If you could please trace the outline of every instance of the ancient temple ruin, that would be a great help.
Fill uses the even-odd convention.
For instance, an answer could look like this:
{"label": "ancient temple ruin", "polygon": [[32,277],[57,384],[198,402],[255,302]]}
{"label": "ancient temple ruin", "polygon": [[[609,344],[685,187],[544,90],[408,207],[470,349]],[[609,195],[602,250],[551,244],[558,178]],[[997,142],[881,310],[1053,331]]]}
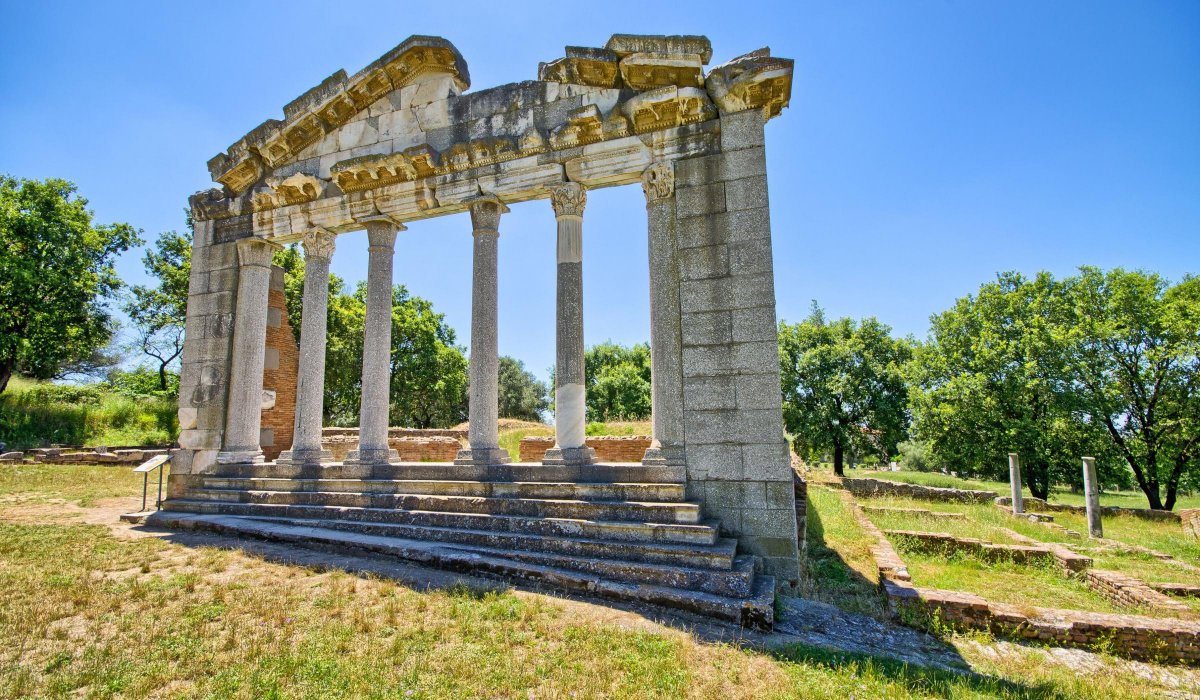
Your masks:
{"label": "ancient temple ruin", "polygon": [[[713,52],[706,37],[613,35],[604,48],[567,47],[564,57],[539,65],[537,79],[471,92],[467,63],[450,41],[414,35],[351,77],[341,70],[284,107],[282,119],[269,119],[208,162],[217,187],[191,197],[195,234],[179,411],[182,433],[159,523],[397,556],[447,568],[532,580],[570,591],[687,609],[759,627],[770,626],[774,591],[794,585],[799,571],[792,472],[783,432],[763,126],[789,104],[793,63],[762,48],[705,71]],[[407,222],[458,213],[474,240],[468,443],[452,463],[399,463],[387,443],[392,261]],[[646,197],[654,440],[640,463],[598,463],[584,442],[582,249],[588,189],[639,184]],[[557,270],[557,289],[556,442],[541,463],[511,463],[497,436],[497,248],[509,204],[546,199],[556,215]],[[321,445],[328,269],[340,233],[365,229],[370,239],[359,448],[338,462]],[[275,462],[265,461],[261,449],[264,364],[272,254],[281,244],[303,244],[306,265],[293,443]]]}

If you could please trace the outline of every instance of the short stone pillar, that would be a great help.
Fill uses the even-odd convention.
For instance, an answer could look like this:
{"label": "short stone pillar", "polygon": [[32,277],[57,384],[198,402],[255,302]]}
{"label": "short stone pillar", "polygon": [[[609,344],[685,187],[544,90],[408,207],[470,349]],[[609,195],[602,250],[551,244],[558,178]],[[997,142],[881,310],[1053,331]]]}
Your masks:
{"label": "short stone pillar", "polygon": [[1022,486],[1020,467],[1019,454],[1011,451],[1008,455],[1011,495],[1011,504],[1013,515],[1024,513]]}
{"label": "short stone pillar", "polygon": [[1099,486],[1094,457],[1082,457],[1086,512],[1090,537],[1103,537],[1101,510],[1099,499]]}
{"label": "short stone pillar", "polygon": [[365,318],[358,448],[348,454],[344,464],[366,468],[385,465],[398,459],[398,452],[389,448],[388,435],[390,404],[390,362],[392,319],[392,294],[394,245],[398,232],[406,230],[402,224],[387,217],[381,216],[361,220],[368,232],[369,244],[367,300]]}
{"label": "short stone pillar", "polygon": [[468,448],[460,451],[454,463],[482,465],[509,463],[511,459],[506,450],[500,448],[498,442],[498,302],[497,259],[498,225],[501,215],[510,211],[495,195],[485,195],[469,201],[474,237],[473,262],[471,340],[469,364],[469,409]]}
{"label": "short stone pillar", "polygon": [[676,214],[674,166],[669,162],[655,162],[642,174],[642,185],[646,200],[648,223],[648,238],[652,407],[652,442],[642,459],[645,464],[685,465],[683,403],[682,351],[682,320],[680,308],[680,277],[675,225]]}
{"label": "short stone pillar", "polygon": [[326,352],[329,269],[335,246],[336,234],[318,227],[306,233],[302,241],[305,257],[305,272],[296,399],[295,425],[291,449],[280,454],[278,463],[308,466],[319,466],[322,460],[332,460],[332,453],[321,448],[325,360]]}
{"label": "short stone pillar", "polygon": [[272,256],[279,246],[260,238],[246,238],[237,242],[239,268],[227,410],[222,450],[217,455],[217,462],[222,464],[259,463],[264,461],[260,443],[262,394],[269,293]]}
{"label": "short stone pillar", "polygon": [[586,446],[586,397],[584,363],[582,259],[582,218],[586,200],[586,190],[578,183],[570,182],[549,188],[557,223],[557,256],[555,404],[555,445],[545,453],[543,463],[581,465],[595,463],[595,450]]}

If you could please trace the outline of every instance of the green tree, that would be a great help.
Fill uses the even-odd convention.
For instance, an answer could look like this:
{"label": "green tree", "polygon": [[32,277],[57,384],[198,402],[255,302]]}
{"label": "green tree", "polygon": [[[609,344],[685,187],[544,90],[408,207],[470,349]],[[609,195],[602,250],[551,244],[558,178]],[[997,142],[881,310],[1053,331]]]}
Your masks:
{"label": "green tree", "polygon": [[[427,300],[411,295],[402,284],[393,288],[390,408],[390,424],[423,428],[446,427],[465,420],[467,413],[466,397],[467,361],[462,348],[455,345],[455,332]],[[325,422],[335,425],[357,425],[360,410],[363,338],[367,292],[365,283],[359,283],[352,294],[345,293],[343,280],[331,273],[328,308],[324,408]],[[274,263],[285,270],[284,294],[289,319],[298,341],[303,309],[304,261],[298,246],[290,246],[276,253]]]}
{"label": "green tree", "polygon": [[815,301],[809,317],[798,324],[780,323],[779,345],[785,425],[793,437],[794,450],[803,455],[832,451],[835,473],[843,475],[845,454],[848,450],[885,459],[895,452],[897,443],[904,439],[908,424],[903,366],[910,356],[910,342],[891,338],[890,328],[871,317],[857,322],[847,318],[829,321]]}
{"label": "green tree", "polygon": [[541,414],[549,408],[548,387],[526,369],[522,362],[509,356],[500,356],[499,361],[498,381],[499,417],[540,422],[544,419]]}
{"label": "green tree", "polygon": [[1083,454],[1095,454],[1102,479],[1112,483],[1120,479],[1096,425],[1083,419],[1075,409],[1071,380],[1063,361],[1062,329],[1070,324],[1070,314],[1058,283],[1044,271],[1031,280],[1013,271],[998,275],[997,281],[983,285],[976,295],[960,298],[952,308],[932,318],[930,339],[917,348],[909,367],[912,390],[910,394],[916,438],[928,442],[934,461],[961,473],[1007,480],[1007,453],[1016,451],[1020,456],[1024,482],[1036,497],[1047,499],[1052,483],[1080,483],[1079,457]]}
{"label": "green tree", "polygon": [[134,286],[122,307],[134,325],[136,335],[135,344],[139,350],[157,362],[160,391],[168,391],[170,384],[169,369],[182,353],[191,262],[192,240],[190,214],[188,220],[189,229],[185,234],[169,231],[160,235],[153,248],[146,251],[142,261],[146,271],[156,282],[154,286]]}
{"label": "green tree", "polygon": [[609,342],[598,344],[587,350],[585,356],[586,417],[588,421],[624,421],[645,420],[651,416],[651,368],[649,343],[642,343],[627,347]]}
{"label": "green tree", "polygon": [[1173,510],[1181,484],[1196,483],[1200,469],[1200,278],[1190,277],[1173,286],[1156,274],[1116,269],[1107,272],[1084,266],[1079,275],[1064,281],[1063,293],[1070,310],[1069,322],[1062,327],[1067,363],[1076,391],[1076,409],[1091,423],[1102,428],[1119,457],[1130,467],[1151,508]]}
{"label": "green tree", "polygon": [[39,379],[56,378],[69,363],[87,359],[111,340],[115,325],[107,305],[122,285],[113,264],[119,254],[140,242],[138,230],[124,223],[98,225],[72,183],[59,179],[31,180],[0,176],[0,392],[4,391],[14,371]]}

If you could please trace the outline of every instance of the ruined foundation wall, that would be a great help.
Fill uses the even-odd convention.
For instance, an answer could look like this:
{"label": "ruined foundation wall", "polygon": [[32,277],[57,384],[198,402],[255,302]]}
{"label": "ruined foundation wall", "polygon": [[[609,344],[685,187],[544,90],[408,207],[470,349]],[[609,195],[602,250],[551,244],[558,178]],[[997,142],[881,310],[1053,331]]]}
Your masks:
{"label": "ruined foundation wall", "polygon": [[290,448],[293,438],[299,351],[292,326],[288,317],[284,292],[284,270],[275,266],[272,270],[269,299],[264,368],[264,407],[262,412],[261,443],[265,459],[269,461],[275,460],[281,452]]}

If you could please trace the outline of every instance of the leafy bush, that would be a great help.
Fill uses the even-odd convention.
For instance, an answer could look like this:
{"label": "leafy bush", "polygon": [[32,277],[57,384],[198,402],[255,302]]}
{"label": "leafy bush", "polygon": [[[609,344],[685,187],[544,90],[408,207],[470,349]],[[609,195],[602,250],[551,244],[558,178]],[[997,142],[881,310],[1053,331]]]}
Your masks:
{"label": "leafy bush", "polygon": [[900,457],[901,468],[912,471],[929,472],[938,471],[927,442],[909,440],[900,442],[897,446]]}
{"label": "leafy bush", "polygon": [[0,395],[0,441],[17,450],[54,444],[77,445],[171,445],[178,435],[176,404],[173,399],[161,396],[131,396],[115,392],[105,383],[89,385],[59,385],[44,383],[23,387],[17,386]]}

